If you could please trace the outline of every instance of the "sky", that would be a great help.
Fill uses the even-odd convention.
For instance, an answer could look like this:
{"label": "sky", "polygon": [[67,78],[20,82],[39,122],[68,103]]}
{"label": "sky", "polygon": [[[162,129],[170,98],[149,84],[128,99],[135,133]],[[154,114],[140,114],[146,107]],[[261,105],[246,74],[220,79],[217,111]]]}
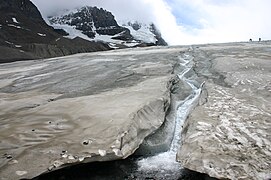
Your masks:
{"label": "sky", "polygon": [[101,7],[113,13],[119,23],[124,20],[136,20],[148,23],[148,22],[152,22],[157,26],[161,33],[163,38],[171,45],[199,44],[206,43],[215,43],[228,42],[247,41],[250,39],[257,40],[260,38],[263,40],[271,40],[271,23],[270,19],[271,15],[271,0],[31,0],[38,8],[44,17],[58,13],[61,9],[70,9],[86,5]]}

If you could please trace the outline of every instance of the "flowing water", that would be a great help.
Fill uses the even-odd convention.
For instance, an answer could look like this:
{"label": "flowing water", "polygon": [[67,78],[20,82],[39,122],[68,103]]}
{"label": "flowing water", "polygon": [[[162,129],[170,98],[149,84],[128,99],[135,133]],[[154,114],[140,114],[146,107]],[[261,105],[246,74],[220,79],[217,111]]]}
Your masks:
{"label": "flowing water", "polygon": [[176,163],[176,155],[180,145],[182,126],[191,110],[193,109],[200,95],[201,91],[201,87],[196,87],[193,82],[186,78],[186,74],[190,71],[193,66],[193,57],[189,55],[184,54],[184,58],[180,58],[180,65],[186,67],[183,71],[178,74],[179,80],[183,81],[189,85],[192,89],[191,93],[185,100],[178,102],[177,114],[174,133],[173,139],[170,147],[167,152],[160,153],[154,156],[142,159],[137,162],[138,166],[138,171],[144,174],[155,174],[156,178],[174,179],[178,179],[182,175],[180,169],[183,169],[177,161]]}

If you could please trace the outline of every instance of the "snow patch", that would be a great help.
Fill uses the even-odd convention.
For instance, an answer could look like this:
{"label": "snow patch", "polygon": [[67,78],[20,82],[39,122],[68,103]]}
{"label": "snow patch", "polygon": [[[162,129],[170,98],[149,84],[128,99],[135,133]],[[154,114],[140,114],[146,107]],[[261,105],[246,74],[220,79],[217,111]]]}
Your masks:
{"label": "snow patch", "polygon": [[108,43],[109,47],[114,49],[118,49],[120,47],[117,47],[115,43],[109,43],[109,45]]}
{"label": "snow patch", "polygon": [[132,47],[139,44],[140,43],[121,41],[123,40],[112,39],[113,37],[117,37],[117,35],[112,36],[108,35],[104,35],[96,34],[94,40],[96,41],[100,41],[104,42],[111,43],[111,46],[113,46],[113,48],[116,48],[116,46],[114,47],[114,44],[120,44],[130,47]]}
{"label": "snow patch", "polygon": [[77,37],[79,37],[86,40],[92,41],[94,40],[88,37],[88,36],[84,34],[79,30],[76,29],[75,26],[72,26],[64,24],[52,24],[52,26],[56,29],[64,29],[69,35],[64,37],[67,37],[65,38],[73,39]]}
{"label": "snow patch", "polygon": [[13,45],[13,43],[8,41],[4,41],[8,44]]}
{"label": "snow patch", "polygon": [[12,20],[13,22],[19,24],[19,23],[15,17],[13,17]]}
{"label": "snow patch", "polygon": [[46,34],[41,33],[37,33],[39,36],[46,37]]}
{"label": "snow patch", "polygon": [[22,27],[11,24],[8,24],[9,27],[13,27],[18,29],[22,29]]}

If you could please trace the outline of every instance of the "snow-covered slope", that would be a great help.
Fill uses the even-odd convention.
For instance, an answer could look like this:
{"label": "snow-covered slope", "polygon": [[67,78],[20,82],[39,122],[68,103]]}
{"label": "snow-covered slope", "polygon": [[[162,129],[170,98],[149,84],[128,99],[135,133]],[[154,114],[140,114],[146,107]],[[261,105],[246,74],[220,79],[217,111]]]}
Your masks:
{"label": "snow-covered slope", "polygon": [[135,21],[129,21],[127,22],[121,22],[122,26],[127,28],[129,29],[132,36],[137,40],[147,43],[154,43],[154,45],[157,41],[156,36],[152,31],[151,33],[151,24],[146,24]]}

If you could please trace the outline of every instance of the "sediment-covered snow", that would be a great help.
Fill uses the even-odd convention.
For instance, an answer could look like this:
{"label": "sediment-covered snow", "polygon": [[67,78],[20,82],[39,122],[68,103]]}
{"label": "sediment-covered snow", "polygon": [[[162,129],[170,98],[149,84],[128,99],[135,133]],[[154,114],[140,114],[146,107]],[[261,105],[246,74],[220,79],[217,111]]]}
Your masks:
{"label": "sediment-covered snow", "polygon": [[208,174],[213,177],[225,179],[270,179],[271,175],[270,166],[271,168],[271,144],[270,140],[271,118],[271,100],[270,98],[271,78],[270,47],[269,43],[252,44],[248,43],[246,44],[234,44],[199,47],[193,51],[197,66],[193,69],[197,71],[198,76],[206,80],[205,87],[201,97],[200,104],[190,115],[184,126],[185,131],[183,131],[182,144],[177,157],[183,166],[189,169]]}
{"label": "sediment-covered snow", "polygon": [[[31,178],[45,172],[59,168],[63,165],[70,165],[74,163],[85,163],[95,161],[105,161],[126,158],[135,151],[146,137],[155,131],[163,124],[170,101],[170,82],[174,65],[178,59],[175,58],[179,49],[162,49],[140,48],[83,54],[47,59],[39,61],[27,61],[0,65],[0,110],[1,126],[0,133],[3,138],[0,142],[0,154],[5,155],[0,157],[1,177],[8,179]],[[10,165],[11,160],[17,160],[16,164]],[[26,163],[34,159],[36,163]],[[10,114],[14,115],[10,122]],[[18,171],[28,171],[26,174]],[[163,61],[169,57],[169,61]],[[15,159],[9,159],[10,155]]]}

